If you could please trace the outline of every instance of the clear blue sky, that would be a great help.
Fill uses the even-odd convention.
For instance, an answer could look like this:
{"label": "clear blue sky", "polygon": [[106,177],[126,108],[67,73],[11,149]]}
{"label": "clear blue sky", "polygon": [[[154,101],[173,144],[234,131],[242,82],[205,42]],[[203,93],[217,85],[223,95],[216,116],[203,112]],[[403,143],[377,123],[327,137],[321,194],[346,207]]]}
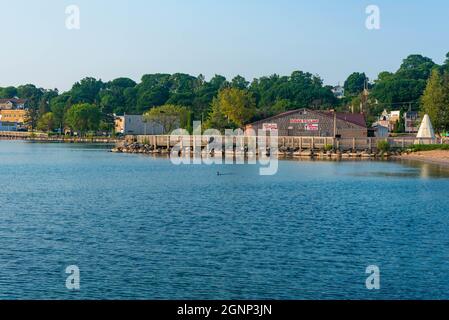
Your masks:
{"label": "clear blue sky", "polygon": [[[408,54],[419,53],[430,57],[440,64],[449,50],[449,0],[374,0],[370,1],[354,0],[130,0],[0,0],[2,43],[0,54],[0,86],[32,83],[47,88],[69,89],[74,82],[86,76],[101,78],[105,81],[121,76],[126,76],[138,81],[144,73],[167,73],[182,72],[197,75],[201,73],[208,78],[217,73],[230,77],[240,74],[248,79],[274,73],[289,74],[294,70],[301,70],[320,75],[328,85],[343,82],[353,71],[364,71],[373,79],[382,70],[394,71]],[[65,7],[71,4],[79,5],[81,12],[81,28],[78,32],[65,29]],[[371,4],[379,5],[381,12],[381,30],[372,31],[365,29],[365,7]]]}

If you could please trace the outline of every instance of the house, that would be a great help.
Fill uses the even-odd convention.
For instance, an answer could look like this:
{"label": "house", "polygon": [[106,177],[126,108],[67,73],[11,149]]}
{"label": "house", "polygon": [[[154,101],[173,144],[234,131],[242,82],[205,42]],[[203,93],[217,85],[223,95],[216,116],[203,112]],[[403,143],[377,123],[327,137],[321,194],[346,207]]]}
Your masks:
{"label": "house", "polygon": [[400,113],[402,112],[398,111],[391,111],[390,114],[390,122],[395,123],[399,121],[400,121]]}
{"label": "house", "polygon": [[405,132],[408,133],[417,133],[419,129],[420,117],[418,112],[416,111],[409,111],[404,114],[405,126]]}
{"label": "house", "polygon": [[4,122],[0,121],[0,132],[3,131],[17,131],[18,129],[17,124],[15,123]]}
{"label": "house", "polygon": [[22,109],[13,109],[11,110],[7,109],[3,109],[5,110],[0,110],[0,121],[3,122],[15,123],[21,125],[25,123],[26,121],[26,117],[27,111]]}
{"label": "house", "polygon": [[[0,124],[2,128],[0,130],[5,131],[16,131],[18,128],[23,127],[26,121],[27,109],[26,104],[28,100],[15,98],[13,99],[0,99]],[[8,130],[5,129],[8,128]]]}
{"label": "house", "polygon": [[333,86],[332,91],[335,97],[339,99],[343,99],[345,96],[345,92],[344,87],[338,85],[334,87]]}
{"label": "house", "polygon": [[364,114],[358,113],[337,112],[333,110],[327,111],[323,111],[307,109],[299,109],[290,111],[262,120],[253,123],[246,126],[246,129],[252,129],[258,132],[258,130],[277,130],[279,136],[304,136],[327,137],[348,138],[363,138],[367,137],[368,133]]}
{"label": "house", "polygon": [[127,135],[160,135],[164,134],[164,130],[163,126],[154,122],[145,122],[142,115],[126,115],[122,116],[115,116],[115,132],[120,134]]}
{"label": "house", "polygon": [[382,125],[376,124],[372,126],[374,133],[374,135],[372,136],[379,138],[384,138],[388,137],[390,132],[388,128],[388,127]]}
{"label": "house", "polygon": [[14,110],[12,109],[19,110],[25,110],[27,101],[26,99],[22,99],[15,98],[11,99],[0,99],[0,110]]}
{"label": "house", "polygon": [[378,127],[380,126],[385,127],[389,130],[387,131],[390,132],[394,131],[397,125],[397,124],[400,120],[400,111],[393,111],[389,112],[385,109],[382,113],[378,120],[378,121],[373,124],[373,127]]}

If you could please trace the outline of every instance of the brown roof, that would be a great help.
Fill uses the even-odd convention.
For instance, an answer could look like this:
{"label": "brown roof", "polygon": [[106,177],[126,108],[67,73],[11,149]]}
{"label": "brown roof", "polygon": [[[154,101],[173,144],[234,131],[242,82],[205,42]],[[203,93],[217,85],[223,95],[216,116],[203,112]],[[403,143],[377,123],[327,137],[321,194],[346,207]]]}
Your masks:
{"label": "brown roof", "polygon": [[0,99],[0,103],[4,103],[11,102],[14,104],[23,104],[27,102],[27,100],[25,99],[17,99],[13,98],[11,99]]}
{"label": "brown roof", "polygon": [[[337,119],[349,122],[356,125],[367,128],[365,117],[364,113],[359,113],[341,112],[337,112],[336,115],[337,115]],[[328,111],[330,112],[326,112],[328,116],[333,116],[333,111]]]}
{"label": "brown roof", "polygon": [[[365,117],[366,116],[362,113],[336,112],[337,119],[349,122],[356,125],[366,128],[367,127]],[[305,109],[298,109],[289,111],[264,119],[254,122],[253,125],[258,123],[276,119],[296,113],[302,111],[315,112],[333,118],[334,111],[310,110],[312,109],[303,108]]]}

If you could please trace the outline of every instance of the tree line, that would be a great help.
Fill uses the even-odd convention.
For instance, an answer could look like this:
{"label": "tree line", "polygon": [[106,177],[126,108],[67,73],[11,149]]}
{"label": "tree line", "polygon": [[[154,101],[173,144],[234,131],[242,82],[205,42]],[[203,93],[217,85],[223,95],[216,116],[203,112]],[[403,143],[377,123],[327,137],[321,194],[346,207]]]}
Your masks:
{"label": "tree line", "polygon": [[27,124],[33,129],[48,131],[67,128],[81,133],[102,131],[113,132],[113,114],[145,114],[147,119],[154,119],[157,115],[177,113],[185,118],[187,126],[193,120],[202,120],[207,126],[219,129],[240,127],[249,122],[265,118],[283,112],[300,108],[323,109],[333,108],[340,110],[366,113],[369,124],[385,109],[411,109],[429,113],[439,130],[449,130],[449,116],[447,100],[448,90],[449,54],[444,65],[437,65],[429,58],[419,55],[411,55],[404,59],[399,69],[395,72],[381,72],[376,80],[370,81],[363,72],[356,72],[350,75],[344,83],[345,98],[339,100],[334,96],[331,86],[326,86],[320,77],[307,72],[295,71],[289,76],[274,75],[257,78],[250,82],[239,75],[230,80],[221,75],[216,75],[207,81],[203,75],[195,76],[181,73],[171,74],[145,74],[138,83],[128,78],[120,78],[107,82],[90,77],[85,78],[75,83],[69,91],[61,93],[56,89],[50,90],[37,87],[31,84],[15,87],[0,88],[0,98],[10,98],[17,97],[28,100]]}
{"label": "tree line", "polygon": [[[422,115],[428,113],[436,130],[441,133],[449,130],[449,52],[442,65],[435,64],[430,58],[419,55],[411,55],[404,59],[397,72],[380,72],[376,80],[371,82],[364,73],[357,72],[350,75],[344,84],[346,96],[341,102],[341,106],[349,106],[350,110],[362,111],[366,114],[368,123],[373,123],[385,108],[387,111],[400,110],[402,114],[407,111],[419,111]],[[404,124],[400,122],[398,132],[404,128]],[[369,92],[367,96],[365,89]]]}

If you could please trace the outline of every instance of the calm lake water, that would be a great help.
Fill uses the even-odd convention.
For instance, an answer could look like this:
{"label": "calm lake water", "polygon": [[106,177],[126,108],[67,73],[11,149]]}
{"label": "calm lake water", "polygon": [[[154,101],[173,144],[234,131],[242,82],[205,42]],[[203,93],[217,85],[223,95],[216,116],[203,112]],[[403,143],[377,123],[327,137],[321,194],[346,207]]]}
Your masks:
{"label": "calm lake water", "polygon": [[[147,156],[108,153],[106,146],[49,144],[0,141],[0,213],[0,299],[343,299],[449,299],[449,175],[443,169],[428,165],[387,162],[332,162],[282,161],[276,176],[258,176],[258,166],[174,166],[166,159]],[[375,264],[381,269],[381,290],[371,292],[365,288],[366,268]],[[65,268],[76,264],[81,270],[81,291],[67,291]],[[227,174],[218,178],[217,170]]]}

